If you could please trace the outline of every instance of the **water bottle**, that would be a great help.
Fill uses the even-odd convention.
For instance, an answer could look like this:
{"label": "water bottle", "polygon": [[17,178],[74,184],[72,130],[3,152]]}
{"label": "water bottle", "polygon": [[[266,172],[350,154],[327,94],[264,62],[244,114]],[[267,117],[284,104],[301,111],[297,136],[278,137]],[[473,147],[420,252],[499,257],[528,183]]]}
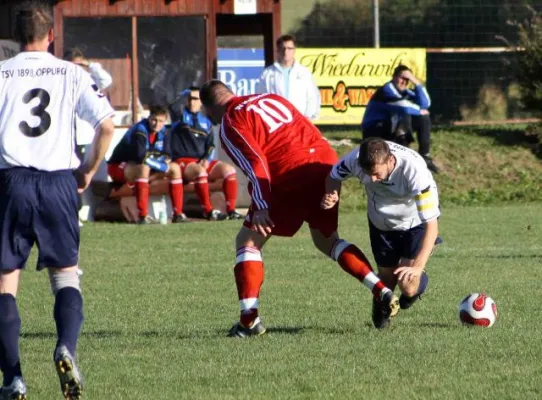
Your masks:
{"label": "water bottle", "polygon": [[159,223],[163,225],[165,225],[168,223],[167,214],[167,206],[166,197],[164,196],[162,196],[161,201],[161,205],[159,215]]}

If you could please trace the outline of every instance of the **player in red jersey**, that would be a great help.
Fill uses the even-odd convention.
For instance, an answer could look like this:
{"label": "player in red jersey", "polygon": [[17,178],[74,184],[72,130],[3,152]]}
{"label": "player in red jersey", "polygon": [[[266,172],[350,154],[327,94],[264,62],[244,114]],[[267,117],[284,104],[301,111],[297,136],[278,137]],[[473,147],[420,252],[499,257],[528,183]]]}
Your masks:
{"label": "player in red jersey", "polygon": [[216,122],[221,121],[220,138],[223,147],[236,165],[246,174],[249,181],[248,188],[252,201],[248,214],[236,238],[236,263],[234,270],[241,310],[240,321],[235,324],[229,332],[229,336],[242,337],[266,333],[258,314],[258,299],[264,276],[264,267],[261,254],[262,248],[271,235],[291,237],[296,233],[304,222],[308,223],[314,244],[322,252],[337,262],[344,270],[358,279],[369,288],[380,303],[384,312],[389,315],[395,315],[399,309],[398,300],[388,288],[377,277],[366,258],[359,248],[339,238],[337,231],[338,219],[338,206],[325,211],[321,206],[327,177],[332,167],[338,160],[335,152],[314,125],[306,118],[287,100],[277,95],[269,94],[237,97],[222,81],[210,80],[200,89],[200,96],[208,116]]}

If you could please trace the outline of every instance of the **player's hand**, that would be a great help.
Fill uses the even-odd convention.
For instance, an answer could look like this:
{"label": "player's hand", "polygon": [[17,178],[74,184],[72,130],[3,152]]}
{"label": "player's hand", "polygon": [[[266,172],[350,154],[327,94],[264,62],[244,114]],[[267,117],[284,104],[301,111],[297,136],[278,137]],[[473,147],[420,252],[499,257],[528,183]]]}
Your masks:
{"label": "player's hand", "polygon": [[339,200],[339,196],[337,191],[334,191],[330,193],[326,193],[323,197],[321,203],[321,208],[325,210],[333,208],[337,203]]}
{"label": "player's hand", "polygon": [[87,189],[91,182],[93,176],[87,169],[83,167],[80,167],[74,171],[74,173],[77,183],[78,189],[78,193],[81,194]]}
{"label": "player's hand", "polygon": [[252,230],[253,230],[261,234],[262,236],[267,237],[271,232],[274,225],[273,221],[270,219],[269,214],[267,208],[262,210],[258,210],[253,213],[252,226]]}
{"label": "player's hand", "polygon": [[420,115],[428,115],[430,114],[429,110],[423,109],[421,110],[420,111]]}
{"label": "player's hand", "polygon": [[398,267],[394,272],[394,274],[398,276],[398,281],[406,283],[409,283],[413,281],[416,277],[420,277],[424,270],[424,268],[422,267],[408,266]]}

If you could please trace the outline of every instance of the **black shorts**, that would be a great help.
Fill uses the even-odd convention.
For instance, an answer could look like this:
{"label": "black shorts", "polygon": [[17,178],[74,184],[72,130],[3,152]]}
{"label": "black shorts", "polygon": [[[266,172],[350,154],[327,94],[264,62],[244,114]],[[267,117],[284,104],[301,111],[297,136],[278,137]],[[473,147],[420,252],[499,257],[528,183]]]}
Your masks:
{"label": "black shorts", "polygon": [[423,223],[415,227],[405,231],[384,231],[377,229],[369,220],[370,238],[372,251],[377,265],[381,267],[393,267],[397,266],[401,258],[410,259],[414,259],[418,254],[421,248],[422,242],[427,227]]}
{"label": "black shorts", "polygon": [[0,170],[0,232],[0,270],[11,270],[24,268],[32,247],[36,242],[39,250],[37,268],[52,267],[68,267],[78,265],[80,236],[78,218],[78,201],[77,184],[72,170],[65,170],[49,172],[25,168],[11,168]]}

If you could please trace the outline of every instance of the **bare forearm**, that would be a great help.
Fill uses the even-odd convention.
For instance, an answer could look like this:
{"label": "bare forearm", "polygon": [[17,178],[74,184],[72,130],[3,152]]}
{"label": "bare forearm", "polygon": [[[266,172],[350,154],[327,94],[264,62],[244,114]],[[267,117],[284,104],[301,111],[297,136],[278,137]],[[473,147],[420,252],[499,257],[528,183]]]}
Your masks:
{"label": "bare forearm", "polygon": [[88,172],[94,175],[98,169],[101,162],[105,157],[105,155],[110,145],[114,132],[114,125],[112,119],[108,118],[109,119],[104,120],[100,126],[97,134],[92,145],[90,156],[87,163],[86,168]]}
{"label": "bare forearm", "polygon": [[426,223],[426,230],[422,242],[421,248],[414,262],[413,266],[421,267],[425,268],[425,266],[433,250],[438,233],[438,221],[435,219]]}

